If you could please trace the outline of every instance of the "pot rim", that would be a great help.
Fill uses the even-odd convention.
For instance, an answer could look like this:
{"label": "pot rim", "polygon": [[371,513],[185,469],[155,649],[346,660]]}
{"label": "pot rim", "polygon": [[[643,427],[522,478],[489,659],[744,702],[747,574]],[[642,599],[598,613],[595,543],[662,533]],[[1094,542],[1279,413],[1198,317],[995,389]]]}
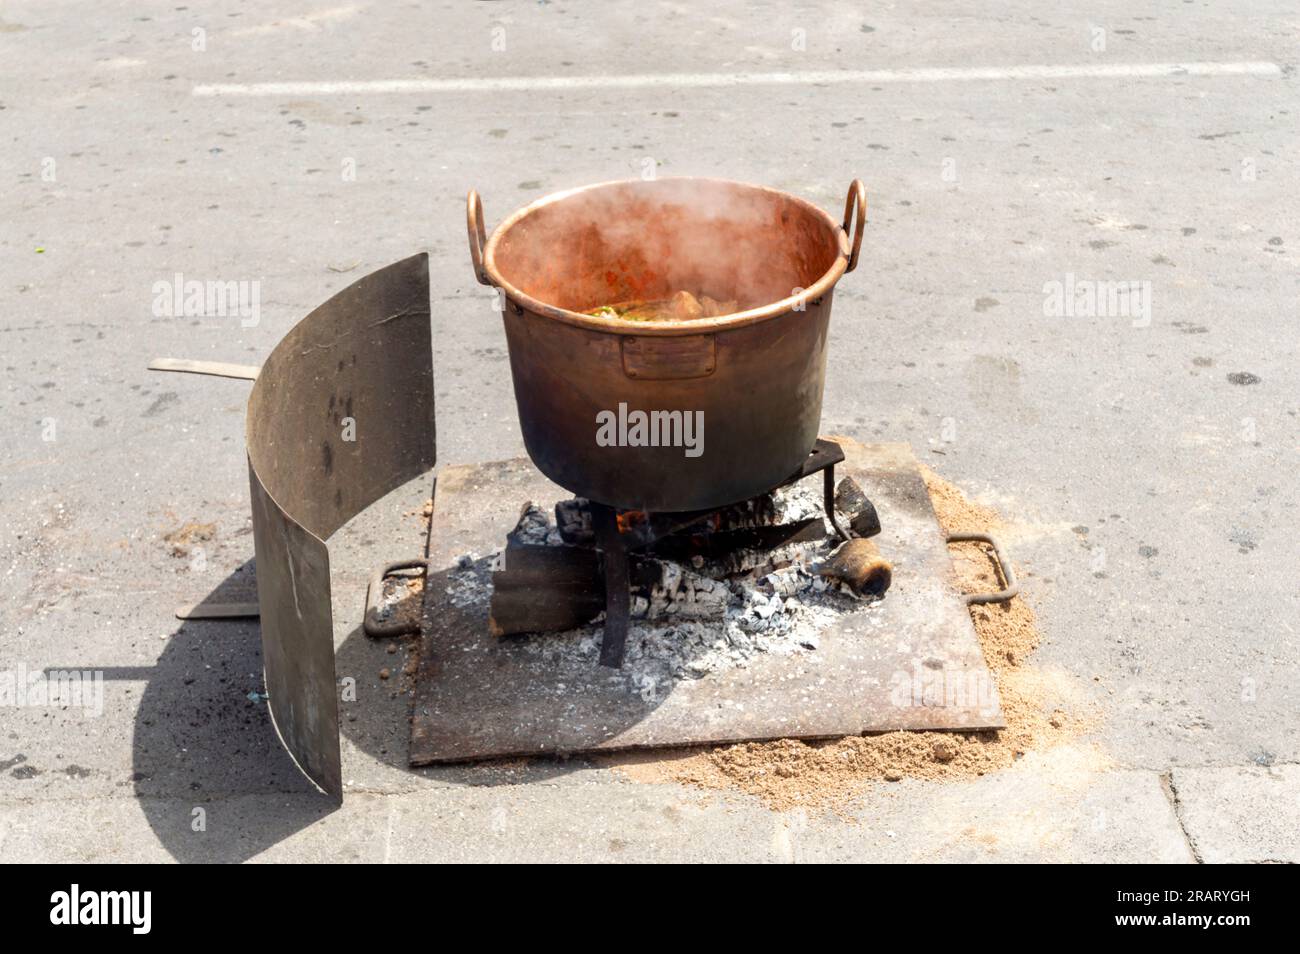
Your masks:
{"label": "pot rim", "polygon": [[[531,312],[582,328],[622,335],[651,336],[681,336],[711,333],[751,325],[793,311],[800,302],[810,303],[827,294],[845,273],[850,253],[849,237],[841,223],[819,206],[801,197],[771,187],[713,177],[674,176],[654,180],[628,179],[604,181],[549,194],[515,211],[494,229],[484,249],[483,266],[494,285],[502,289],[508,297]],[[536,299],[504,279],[496,265],[495,257],[498,246],[504,235],[524,218],[541,208],[584,192],[623,185],[651,184],[651,182],[678,182],[713,183],[770,193],[801,206],[825,222],[837,239],[838,253],[830,268],[800,295],[795,295],[755,308],[725,316],[680,322],[640,322],[588,315],[555,306]]]}

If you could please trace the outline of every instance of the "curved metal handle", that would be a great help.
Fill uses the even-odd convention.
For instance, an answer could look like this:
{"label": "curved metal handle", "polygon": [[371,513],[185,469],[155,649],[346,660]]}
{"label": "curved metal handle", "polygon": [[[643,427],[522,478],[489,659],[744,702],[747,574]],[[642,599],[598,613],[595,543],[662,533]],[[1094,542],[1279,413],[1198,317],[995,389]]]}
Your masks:
{"label": "curved metal handle", "polygon": [[998,541],[991,534],[974,532],[963,533],[947,533],[946,543],[969,542],[980,542],[988,544],[991,548],[1002,576],[1006,584],[1005,588],[995,593],[965,594],[965,604],[970,605],[1009,601],[1019,593],[1019,585],[1010,561],[1005,555]]}
{"label": "curved metal handle", "polygon": [[851,237],[851,250],[845,274],[854,270],[858,261],[866,219],[867,204],[865,187],[861,179],[854,179],[850,186],[847,197],[842,228],[847,237]]}
{"label": "curved metal handle", "polygon": [[393,572],[409,569],[421,569],[425,571],[426,582],[428,575],[428,562],[423,559],[414,559],[385,564],[375,568],[368,583],[363,621],[363,630],[370,638],[385,638],[420,632],[420,615],[413,620],[396,620],[389,622],[379,620],[377,602],[382,593],[384,579]]}
{"label": "curved metal handle", "polygon": [[470,189],[467,198],[467,230],[471,257],[477,281],[485,285],[492,285],[491,280],[484,268],[483,259],[487,239],[481,200],[476,190]]}

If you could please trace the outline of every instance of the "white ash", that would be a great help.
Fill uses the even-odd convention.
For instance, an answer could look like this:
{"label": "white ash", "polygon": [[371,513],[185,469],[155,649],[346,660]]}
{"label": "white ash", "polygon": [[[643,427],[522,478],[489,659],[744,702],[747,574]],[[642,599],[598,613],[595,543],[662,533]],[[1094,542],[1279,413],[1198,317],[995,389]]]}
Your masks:
{"label": "white ash", "polygon": [[565,544],[549,513],[530,501],[521,510],[519,520],[515,528],[508,536],[509,541],[524,545],[540,545],[559,546]]}
{"label": "white ash", "polygon": [[[679,614],[654,619],[634,618],[629,627],[623,669],[609,671],[610,678],[625,680],[649,703],[665,696],[678,681],[698,679],[722,671],[744,667],[759,656],[802,654],[815,666],[821,632],[849,611],[871,612],[869,605],[828,590],[820,577],[807,576],[808,589],[793,598],[765,594],[751,586],[735,586],[730,589],[731,598],[722,613],[711,617],[684,617]],[[538,634],[520,638],[519,651],[535,654],[543,665],[598,667],[604,622],[600,619],[570,632]]]}
{"label": "white ash", "polygon": [[[871,612],[871,605],[844,587],[817,574],[817,567],[839,544],[830,536],[761,553],[760,566],[738,575],[716,579],[673,561],[662,560],[663,576],[657,585],[633,591],[624,666],[609,675],[626,681],[649,702],[662,697],[677,682],[747,665],[750,660],[765,655],[803,654],[814,665],[821,632],[848,612]],[[604,614],[591,623],[570,631],[509,637],[516,651],[536,655],[544,665],[598,666]],[[448,573],[447,592],[452,604],[462,608],[491,602],[491,572],[501,556],[499,551],[485,556],[466,553]],[[821,485],[808,480],[775,492],[776,523],[788,523],[822,515]],[[517,542],[536,545],[563,545],[549,513],[531,504],[523,509],[519,528],[510,537]]]}
{"label": "white ash", "polygon": [[697,556],[692,558],[692,567],[715,579],[727,579],[742,575],[758,578],[796,562],[804,561],[817,548],[813,541],[798,541],[767,550],[759,549],[740,549],[732,551],[720,560],[707,561]]}
{"label": "white ash", "polygon": [[823,496],[821,489],[820,478],[814,481],[806,480],[781,488],[774,493],[776,516],[776,523],[791,523],[812,517],[823,516]]}
{"label": "white ash", "polygon": [[654,620],[670,616],[701,618],[721,617],[731,601],[731,592],[726,583],[693,572],[674,562],[662,561],[662,579],[643,594],[634,592],[632,603],[632,616]]}
{"label": "white ash", "polygon": [[486,606],[490,601],[492,591],[491,584],[491,572],[497,567],[500,556],[500,550],[483,557],[470,552],[459,557],[456,566],[450,569],[447,575],[446,592],[450,603],[456,608],[463,609],[481,605]]}

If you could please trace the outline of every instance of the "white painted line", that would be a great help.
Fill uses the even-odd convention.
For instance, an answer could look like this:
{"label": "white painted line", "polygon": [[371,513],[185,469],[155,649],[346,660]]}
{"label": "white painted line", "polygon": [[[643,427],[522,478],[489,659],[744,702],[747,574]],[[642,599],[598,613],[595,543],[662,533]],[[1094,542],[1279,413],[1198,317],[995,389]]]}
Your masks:
{"label": "white painted line", "polygon": [[1276,76],[1282,73],[1280,65],[1265,61],[1128,64],[1027,65],[1003,67],[943,67],[885,70],[744,73],[680,73],[584,76],[551,76],[439,79],[400,79],[361,81],[323,81],[204,84],[191,89],[194,96],[290,96],[517,91],[630,88],[689,88],[785,85],[864,84],[1016,80],[1160,78],[1187,76]]}

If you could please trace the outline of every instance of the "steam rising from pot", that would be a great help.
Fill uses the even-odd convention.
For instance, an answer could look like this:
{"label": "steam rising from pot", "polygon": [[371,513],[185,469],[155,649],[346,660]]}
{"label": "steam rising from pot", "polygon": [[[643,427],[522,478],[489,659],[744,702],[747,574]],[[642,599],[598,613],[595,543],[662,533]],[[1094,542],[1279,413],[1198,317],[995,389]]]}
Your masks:
{"label": "steam rising from pot", "polygon": [[779,193],[711,180],[667,179],[615,183],[559,194],[522,212],[504,228],[495,250],[495,264],[502,277],[520,291],[547,304],[582,313],[615,302],[666,300],[683,289],[721,301],[736,300],[738,310],[760,307],[789,297],[819,280],[835,262],[834,245],[824,239],[829,225],[812,207]]}

